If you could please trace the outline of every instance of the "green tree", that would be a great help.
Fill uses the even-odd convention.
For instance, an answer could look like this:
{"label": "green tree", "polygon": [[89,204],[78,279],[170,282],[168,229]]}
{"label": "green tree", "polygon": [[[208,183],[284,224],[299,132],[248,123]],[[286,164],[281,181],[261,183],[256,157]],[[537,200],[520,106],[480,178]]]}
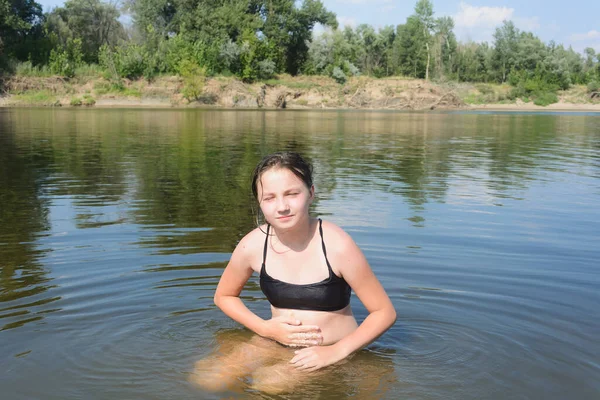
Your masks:
{"label": "green tree", "polygon": [[337,29],[337,21],[334,13],[327,11],[320,0],[304,0],[300,7],[296,7],[296,2],[292,0],[260,0],[255,2],[265,23],[259,28],[261,33],[266,39],[270,51],[269,58],[274,60],[280,69],[294,75],[298,73],[301,67],[307,61],[309,45],[312,39],[312,31],[315,24],[319,23]]}
{"label": "green tree", "polygon": [[442,17],[436,20],[435,28],[434,47],[434,57],[436,61],[435,64],[438,76],[442,76],[452,71],[453,61],[453,56],[456,51],[457,43],[456,38],[453,32],[454,22],[451,17]]}
{"label": "green tree", "polygon": [[427,59],[425,76],[425,80],[429,80],[429,74],[431,55],[431,49],[432,33],[435,27],[435,21],[433,15],[433,5],[430,0],[419,0],[415,7],[415,17],[419,22],[423,31],[422,40],[422,45],[424,45],[426,49]]}
{"label": "green tree", "polygon": [[493,55],[494,67],[496,71],[499,71],[501,79],[498,79],[502,82],[505,82],[516,61],[515,57],[517,52],[517,47],[519,32],[512,21],[504,21],[502,25],[495,30],[494,37],[494,50]]}
{"label": "green tree", "polygon": [[30,46],[24,46],[27,40],[35,33],[35,29],[43,18],[41,5],[32,0],[0,0],[0,68],[3,57],[14,57],[21,60],[25,60],[29,55]]}
{"label": "green tree", "polygon": [[584,69],[586,76],[588,82],[595,80],[596,76],[595,65],[594,59],[596,58],[596,54],[595,49],[589,47],[584,49],[585,59],[585,64]]}
{"label": "green tree", "polygon": [[397,73],[417,78],[421,78],[425,77],[426,67],[426,59],[427,55],[423,43],[425,42],[424,31],[420,22],[415,16],[409,16],[405,25],[398,25],[396,29],[396,37],[394,43],[393,54],[394,66]]}
{"label": "green tree", "polygon": [[338,67],[342,66],[347,62],[352,63],[356,62],[353,53],[351,45],[348,38],[354,35],[352,29],[348,27],[350,32],[337,30],[327,31],[318,36],[310,43],[308,53],[308,58],[302,70],[305,73],[327,75],[331,75],[334,67]]}
{"label": "green tree", "polygon": [[541,67],[544,60],[548,57],[547,49],[543,42],[537,37],[531,33],[527,32],[521,32],[516,43],[514,58],[514,63],[513,67],[518,70],[528,71],[532,74]]}
{"label": "green tree", "polygon": [[125,30],[119,21],[120,13],[115,5],[97,0],[67,0],[63,7],[56,8],[48,14],[46,28],[55,47],[65,48],[68,42],[76,39],[80,39],[84,62],[97,63],[99,50],[104,45],[112,47],[125,38]]}

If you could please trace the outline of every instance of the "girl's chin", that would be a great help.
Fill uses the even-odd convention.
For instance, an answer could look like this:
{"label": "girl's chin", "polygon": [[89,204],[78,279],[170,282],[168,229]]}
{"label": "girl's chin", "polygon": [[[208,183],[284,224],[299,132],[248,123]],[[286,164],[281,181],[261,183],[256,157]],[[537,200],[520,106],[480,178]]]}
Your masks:
{"label": "girl's chin", "polygon": [[292,217],[286,217],[282,218],[275,218],[272,224],[273,225],[284,227],[291,226],[294,220],[294,218]]}

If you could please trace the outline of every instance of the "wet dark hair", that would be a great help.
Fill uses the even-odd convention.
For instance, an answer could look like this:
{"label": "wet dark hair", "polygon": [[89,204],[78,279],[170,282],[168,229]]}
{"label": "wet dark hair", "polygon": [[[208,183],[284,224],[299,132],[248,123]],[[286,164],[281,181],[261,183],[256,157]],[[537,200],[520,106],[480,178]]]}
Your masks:
{"label": "wet dark hair", "polygon": [[258,195],[258,183],[262,174],[266,171],[272,168],[283,168],[287,169],[293,173],[304,182],[304,183],[309,189],[313,186],[312,174],[313,170],[312,165],[303,158],[300,154],[293,152],[277,152],[264,157],[258,164],[254,170],[252,180],[252,192],[255,199],[260,202]]}

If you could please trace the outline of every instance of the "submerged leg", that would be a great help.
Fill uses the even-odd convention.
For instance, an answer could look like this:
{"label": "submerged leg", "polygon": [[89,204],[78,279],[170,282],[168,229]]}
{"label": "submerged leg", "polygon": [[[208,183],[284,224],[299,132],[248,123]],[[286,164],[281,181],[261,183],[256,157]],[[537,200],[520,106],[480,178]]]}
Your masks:
{"label": "submerged leg", "polygon": [[277,354],[282,349],[278,349],[279,345],[263,338],[256,336],[250,340],[242,343],[238,341],[223,342],[217,351],[207,357],[196,362],[193,372],[189,375],[189,381],[194,384],[199,386],[205,390],[213,392],[225,391],[241,384],[243,379],[248,376],[255,370],[269,363]]}
{"label": "submerged leg", "polygon": [[251,387],[256,390],[269,394],[279,394],[292,392],[294,388],[310,379],[318,372],[310,373],[297,370],[293,365],[289,364],[289,359],[288,362],[284,361],[276,364],[259,368],[252,373],[252,383]]}

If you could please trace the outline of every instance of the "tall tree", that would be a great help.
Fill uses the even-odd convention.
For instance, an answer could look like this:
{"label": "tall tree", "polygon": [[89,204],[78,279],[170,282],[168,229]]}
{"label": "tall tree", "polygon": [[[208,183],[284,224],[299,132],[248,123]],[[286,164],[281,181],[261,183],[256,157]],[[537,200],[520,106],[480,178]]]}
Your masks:
{"label": "tall tree", "polygon": [[447,17],[442,17],[436,20],[435,27],[435,31],[434,46],[436,50],[434,53],[436,60],[436,67],[439,77],[452,70],[452,57],[456,50],[457,43],[456,42],[456,38],[453,32],[454,22],[451,17],[445,16]]}
{"label": "tall tree", "polygon": [[507,77],[515,63],[515,56],[517,52],[517,46],[519,31],[515,26],[513,22],[505,20],[501,26],[496,28],[494,35],[494,60],[496,69],[500,71],[501,75],[501,82],[506,82]]}
{"label": "tall tree", "polygon": [[119,19],[120,13],[115,4],[96,0],[67,0],[63,7],[55,8],[47,17],[47,28],[55,42],[55,46],[64,48],[71,39],[81,39],[84,62],[98,62],[98,53],[101,46],[106,45],[113,46],[125,37],[125,31]]}
{"label": "tall tree", "polygon": [[41,5],[32,0],[0,0],[0,58],[5,54],[9,56],[14,56],[20,59],[26,59],[28,54],[24,53],[23,44],[36,26],[43,18]]}
{"label": "tall tree", "polygon": [[317,23],[337,29],[337,21],[334,13],[328,11],[320,0],[304,0],[298,8],[294,0],[260,0],[262,10],[266,10],[264,25],[260,29],[261,33],[266,37],[272,49],[284,49],[283,54],[279,54],[279,64],[284,64],[286,72],[295,76],[308,58],[308,45],[312,40],[312,30]]}
{"label": "tall tree", "polygon": [[430,0],[419,0],[415,6],[415,17],[419,22],[423,31],[422,40],[427,52],[427,62],[426,66],[425,79],[429,81],[429,74],[431,55],[431,45],[432,33],[434,30],[436,22],[434,18],[433,5]]}

